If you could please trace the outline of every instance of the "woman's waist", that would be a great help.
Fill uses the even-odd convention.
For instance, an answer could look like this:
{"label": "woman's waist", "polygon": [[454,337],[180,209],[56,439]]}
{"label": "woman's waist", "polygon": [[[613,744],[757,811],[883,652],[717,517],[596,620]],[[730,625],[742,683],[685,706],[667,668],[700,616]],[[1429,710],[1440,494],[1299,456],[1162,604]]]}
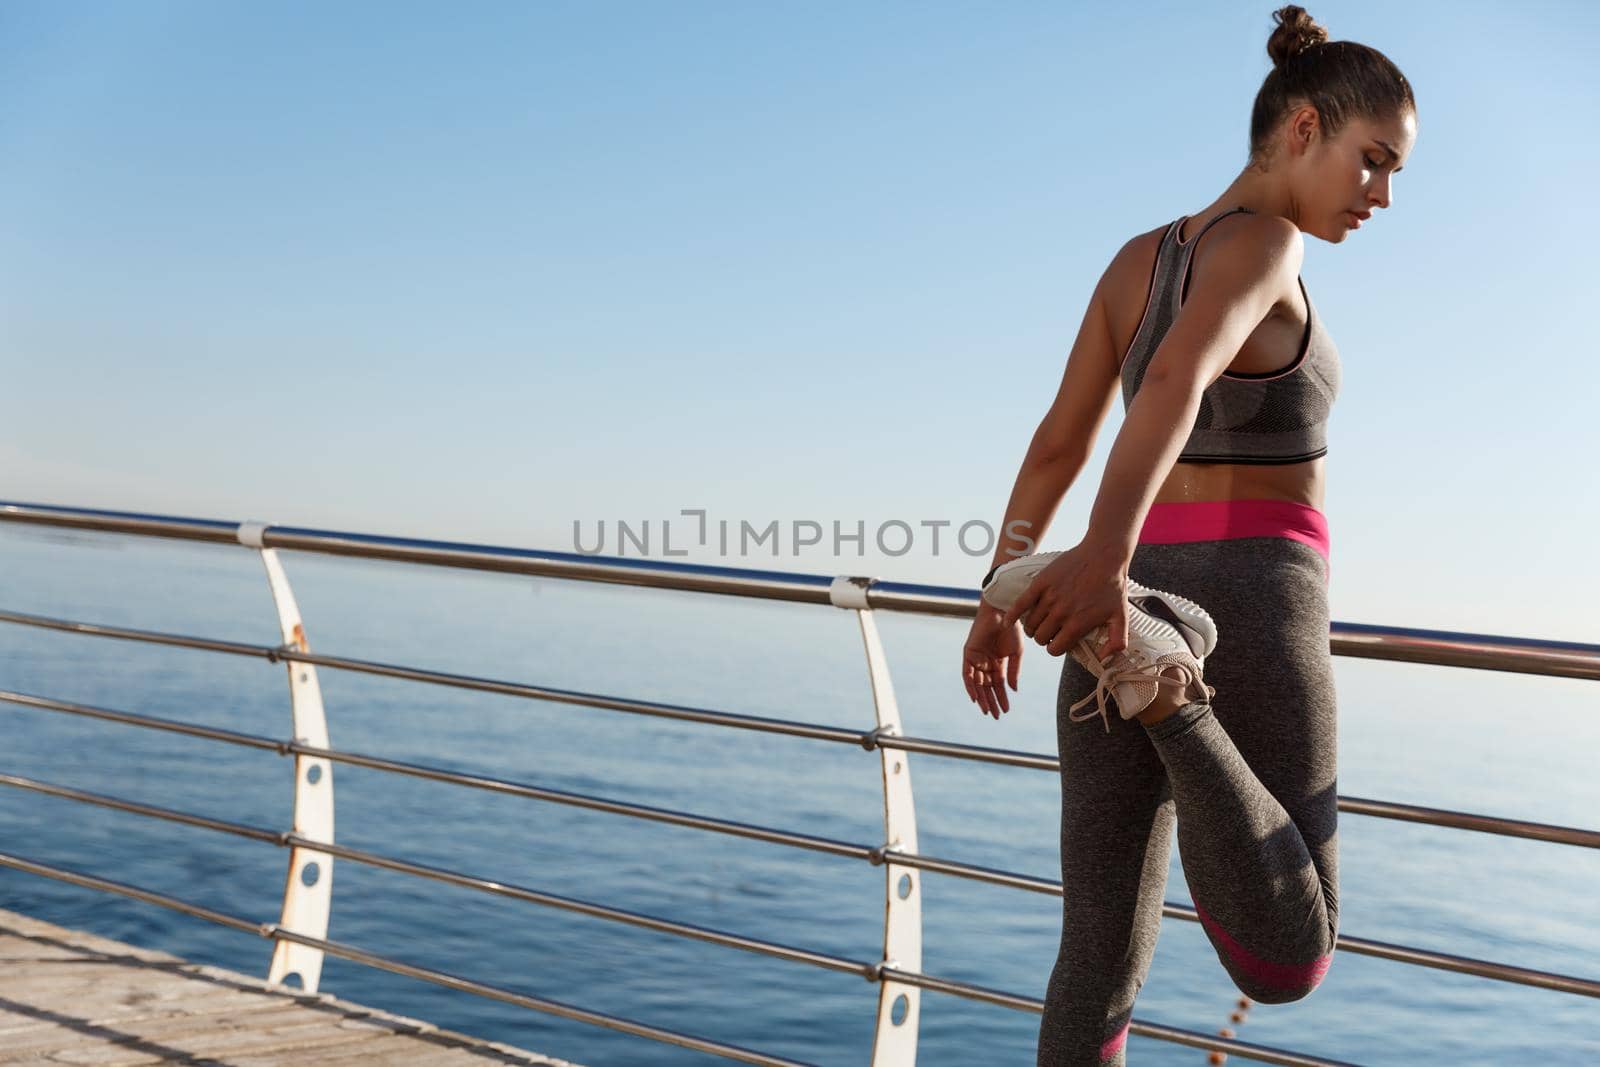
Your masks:
{"label": "woman's waist", "polygon": [[1153,499],[1158,503],[1214,502],[1247,499],[1272,499],[1295,502],[1320,511],[1324,497],[1325,456],[1314,459],[1288,464],[1203,463],[1179,463],[1174,465]]}
{"label": "woman's waist", "polygon": [[1331,548],[1327,517],[1320,508],[1301,501],[1268,497],[1238,497],[1214,500],[1158,501],[1151,506],[1138,536],[1139,544],[1152,544],[1223,540],[1252,537],[1284,537],[1305,542],[1318,550],[1326,559]]}

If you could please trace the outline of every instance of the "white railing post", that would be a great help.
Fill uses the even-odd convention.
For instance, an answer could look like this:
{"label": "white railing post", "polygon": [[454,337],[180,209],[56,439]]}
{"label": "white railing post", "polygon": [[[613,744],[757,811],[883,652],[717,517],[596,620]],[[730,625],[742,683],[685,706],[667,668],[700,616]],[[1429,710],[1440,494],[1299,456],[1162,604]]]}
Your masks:
{"label": "white railing post", "polygon": [[[885,861],[885,919],[881,967],[920,973],[922,965],[921,870]],[[902,730],[888,665],[867,597],[870,578],[842,576],[834,579],[829,592],[833,605],[855,611],[861,630],[872,689],[877,726],[874,735],[900,735]],[[920,1016],[920,988],[884,978],[880,972],[880,988],[871,1064],[875,1067],[911,1067],[915,1064]],[[879,752],[884,804],[885,848],[912,854],[918,851],[915,811],[908,756],[903,750],[875,746]]]}
{"label": "white railing post", "polygon": [[[333,868],[331,854],[299,846],[291,846],[279,926],[294,932],[325,940],[329,925]],[[331,763],[326,759],[296,755],[294,760],[293,829],[298,836],[326,843],[334,842],[334,799]],[[288,579],[275,549],[265,548],[262,538],[268,524],[250,521],[239,525],[238,542],[259,551],[276,607],[284,648],[309,651],[303,623]],[[286,660],[295,741],[318,748],[331,748],[315,666]],[[279,984],[296,975],[305,992],[317,992],[324,955],[321,949],[276,938],[267,980]]]}

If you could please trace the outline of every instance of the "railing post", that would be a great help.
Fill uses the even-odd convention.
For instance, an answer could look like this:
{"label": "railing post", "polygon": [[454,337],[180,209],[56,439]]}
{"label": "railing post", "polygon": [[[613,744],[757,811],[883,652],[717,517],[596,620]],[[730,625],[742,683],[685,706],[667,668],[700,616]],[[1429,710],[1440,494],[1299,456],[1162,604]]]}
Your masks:
{"label": "railing post", "polygon": [[[885,920],[881,966],[920,973],[922,964],[921,870],[885,862]],[[872,689],[877,727],[873,735],[900,735],[902,730],[888,665],[867,597],[870,578],[842,576],[835,578],[829,590],[833,605],[855,611],[861,630]],[[880,988],[871,1064],[875,1067],[914,1067],[920,1019],[920,988],[886,979],[879,974]],[[875,745],[879,751],[884,803],[885,848],[913,854],[918,851],[915,812],[908,753]]]}
{"label": "railing post", "polygon": [[[295,845],[290,850],[279,927],[318,939],[326,939],[331,908],[332,856],[327,853]],[[330,761],[296,754],[294,761],[293,826],[295,834],[320,842],[334,842],[334,795]],[[238,542],[259,551],[276,607],[284,648],[309,651],[303,623],[288,579],[275,549],[264,547],[263,536],[268,524],[250,521],[239,525]],[[288,676],[294,738],[300,743],[319,748],[331,748],[315,665],[285,661]],[[278,938],[275,942],[267,979],[278,984],[297,975],[304,991],[317,992],[324,956],[322,949]]]}

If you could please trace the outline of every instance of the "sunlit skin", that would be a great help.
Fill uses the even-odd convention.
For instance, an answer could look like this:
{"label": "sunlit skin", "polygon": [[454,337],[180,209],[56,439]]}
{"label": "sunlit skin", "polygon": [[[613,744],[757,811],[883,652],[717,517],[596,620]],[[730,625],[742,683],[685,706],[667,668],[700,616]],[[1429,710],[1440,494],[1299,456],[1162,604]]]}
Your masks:
{"label": "sunlit skin", "polygon": [[[1323,138],[1317,109],[1305,104],[1286,118],[1269,158],[1259,166],[1247,167],[1219,198],[1194,214],[1185,226],[1198,227],[1227,207],[1241,205],[1259,213],[1275,213],[1290,219],[1304,232],[1337,245],[1371,219],[1359,217],[1393,205],[1393,179],[1413,151],[1417,133],[1416,115],[1410,110],[1386,120],[1350,119],[1333,137]],[[1156,502],[1267,497],[1305,502],[1323,508],[1325,456],[1297,464],[1252,466],[1228,464],[1176,463],[1155,497]],[[1135,717],[1145,725],[1155,725],[1198,696],[1198,686],[1162,686],[1149,707]],[[1162,673],[1177,680],[1184,676],[1176,667]],[[1186,241],[1194,231],[1187,229],[1178,236]]]}
{"label": "sunlit skin", "polygon": [[[1278,214],[1293,221],[1302,232],[1341,245],[1358,228],[1350,213],[1368,214],[1393,205],[1393,175],[1404,166],[1414,147],[1418,127],[1414,111],[1385,120],[1350,119],[1333,138],[1324,139],[1315,107],[1306,104],[1294,110],[1283,122],[1266,158],[1247,168],[1211,203],[1193,212],[1178,237],[1186,241],[1207,221],[1230,207],[1243,206],[1259,214]],[[1325,456],[1304,463],[1266,466],[1176,463],[1158,492],[1154,502],[1263,498],[1291,500],[1323,508]],[[1284,364],[1293,347],[1264,352],[1267,358],[1254,365],[1242,357],[1231,366],[1233,371],[1262,372]],[[1304,321],[1298,293],[1284,295],[1295,306],[1298,320],[1279,332],[1285,345],[1296,346]],[[1207,246],[1203,240],[1197,248],[1194,271],[1202,270]],[[1127,301],[1142,305],[1143,292],[1126,294]]]}
{"label": "sunlit skin", "polygon": [[[1410,158],[1417,136],[1417,118],[1412,110],[1384,118],[1350,117],[1334,136],[1326,136],[1317,109],[1306,102],[1293,106],[1263,150],[1212,202],[1190,213],[1178,237],[1187,242],[1209,219],[1240,205],[1259,215],[1278,215],[1292,222],[1301,232],[1337,244],[1373,221],[1373,212],[1393,205],[1394,177]],[[1300,463],[1267,465],[1175,463],[1159,487],[1153,502],[1272,498],[1323,508],[1325,457]],[[964,650],[963,677],[969,696],[983,712],[997,718],[1008,709],[1007,684],[1015,691],[1022,648],[1019,630],[1042,645],[1026,615],[1019,626],[1005,624],[1001,613],[981,605]],[[1260,323],[1228,366],[1234,372],[1259,373],[1285,365],[1296,353],[1305,322],[1304,304],[1297,287],[1284,290],[1273,314]],[[1163,226],[1135,239],[1124,252],[1130,262],[1110,268],[1126,281],[1105,295],[1106,313],[1117,350],[1124,352],[1143,313],[1147,285]],[[1150,726],[1197,698],[1198,686],[1162,686],[1155,701],[1136,718]],[[1113,636],[1101,649],[1102,658],[1125,646],[1125,607],[1109,621]],[[1208,254],[1207,240],[1201,240],[1194,253],[1193,272],[1204,272]],[[1174,667],[1167,676],[1182,677]]]}

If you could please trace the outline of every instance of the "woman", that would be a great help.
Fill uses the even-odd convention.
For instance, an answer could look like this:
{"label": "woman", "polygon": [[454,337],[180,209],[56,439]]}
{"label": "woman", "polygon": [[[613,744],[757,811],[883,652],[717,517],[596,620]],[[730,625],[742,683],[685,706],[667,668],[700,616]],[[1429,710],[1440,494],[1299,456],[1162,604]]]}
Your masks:
{"label": "woman", "polygon": [[[1266,48],[1274,63],[1253,103],[1249,163],[1212,204],[1126,242],[1096,287],[1054,403],[1033,436],[1001,525],[1039,538],[1084,464],[1119,385],[1126,409],[1082,542],[1048,559],[1006,611],[982,602],[963,651],[963,678],[970,698],[996,719],[1009,708],[1005,685],[1016,689],[1024,634],[1064,659],[1058,694],[1064,934],[1047,989],[1038,1047],[1039,1065],[1121,1065],[1134,1001],[1148,971],[1158,935],[1174,822],[1183,868],[1204,930],[1237,988],[1256,1000],[1278,1004],[1307,996],[1326,972],[1337,936],[1336,721],[1327,609],[1328,543],[1324,512],[1325,423],[1339,384],[1338,356],[1299,275],[1305,233],[1339,244],[1376,208],[1390,206],[1392,181],[1416,143],[1415,101],[1408,81],[1383,54],[1354,42],[1332,41],[1300,6],[1280,8]],[[1171,626],[1151,621],[1163,602],[1196,605],[1215,622],[1214,645],[1153,656],[1142,634]],[[1104,730],[1075,726],[1075,709],[1097,690]],[[1129,576],[1173,596],[1127,600]],[[1119,702],[1138,691],[1116,720],[1104,714],[1104,693],[1112,682]],[[1021,553],[1005,542],[996,551],[996,567]]]}

